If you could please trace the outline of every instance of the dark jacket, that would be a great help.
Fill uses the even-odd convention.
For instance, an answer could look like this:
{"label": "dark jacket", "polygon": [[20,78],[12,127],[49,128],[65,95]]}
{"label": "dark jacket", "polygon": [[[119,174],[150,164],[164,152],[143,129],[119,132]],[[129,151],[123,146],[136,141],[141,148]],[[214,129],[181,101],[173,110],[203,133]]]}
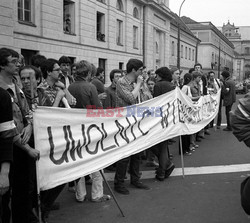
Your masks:
{"label": "dark jacket", "polygon": [[98,97],[97,91],[95,86],[87,81],[79,79],[78,78],[75,82],[70,85],[68,89],[71,94],[76,98],[77,102],[75,108],[87,108],[87,106],[96,106],[96,108],[98,108],[102,107],[102,106]]}
{"label": "dark jacket", "polygon": [[172,83],[163,79],[157,82],[156,83],[154,87],[154,90],[153,97],[156,97],[163,94],[168,92],[174,90],[176,86]]}
{"label": "dark jacket", "polygon": [[106,92],[107,96],[105,100],[103,100],[103,108],[115,108],[116,106],[116,88],[115,84],[112,83],[109,87],[105,89],[105,94]]}
{"label": "dark jacket", "polygon": [[[222,91],[224,103],[222,104],[225,106],[232,105],[236,100],[236,98],[235,83],[231,78],[227,78],[224,82],[223,84]],[[226,88],[229,88],[229,91],[226,90]]]}
{"label": "dark jacket", "polygon": [[250,93],[249,93],[243,98],[239,99],[239,104],[235,110],[236,111],[231,112],[231,121],[233,132],[233,133],[239,141],[244,141],[247,146],[250,147]]}

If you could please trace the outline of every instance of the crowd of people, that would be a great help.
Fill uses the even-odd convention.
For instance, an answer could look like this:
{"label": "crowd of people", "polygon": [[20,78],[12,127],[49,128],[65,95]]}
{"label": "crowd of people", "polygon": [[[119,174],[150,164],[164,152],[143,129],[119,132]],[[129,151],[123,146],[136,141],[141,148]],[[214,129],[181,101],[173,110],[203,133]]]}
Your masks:
{"label": "crowd of people", "polygon": [[[68,57],[62,56],[58,60],[40,55],[32,56],[31,65],[26,65],[20,54],[10,48],[0,48],[0,55],[0,166],[0,222],[10,222],[11,217],[13,223],[38,222],[37,209],[36,162],[39,158],[39,150],[34,146],[33,125],[32,114],[37,106],[65,107],[70,106],[76,108],[83,109],[89,106],[108,108],[123,107],[143,102],[173,90],[178,86],[193,101],[197,101],[201,96],[216,93],[221,89],[221,102],[216,126],[219,130],[221,123],[221,113],[222,99],[226,109],[227,127],[223,130],[228,131],[232,130],[229,117],[229,113],[235,100],[235,86],[228,71],[222,71],[220,80],[215,78],[215,74],[212,70],[207,74],[202,71],[202,64],[197,64],[187,73],[181,77],[181,71],[177,68],[162,67],[156,70],[147,70],[142,61],[135,59],[130,59],[126,65],[126,71],[115,69],[111,71],[109,77],[112,84],[108,87],[104,86],[105,71],[101,68],[85,60],[81,60],[72,64]],[[175,141],[173,139],[164,141],[148,149],[143,153],[139,153],[118,161],[112,167],[115,171],[114,188],[116,192],[126,195],[130,193],[125,184],[125,180],[129,171],[131,185],[136,188],[146,190],[151,189],[141,181],[140,165],[142,156],[146,156],[147,166],[156,168],[156,179],[160,181],[167,179],[175,168],[168,146]],[[56,199],[64,188],[64,184],[48,190],[41,191],[40,196],[42,216],[42,221],[47,223],[50,210],[57,208]],[[198,147],[197,143],[203,139],[205,134],[209,134],[209,128],[214,126],[214,121],[196,134],[181,136],[184,155],[191,155]],[[104,202],[110,200],[111,196],[103,193],[103,183],[101,171],[91,173],[91,202]],[[86,176],[68,183],[69,190],[74,191],[76,201],[81,202],[86,201]]]}

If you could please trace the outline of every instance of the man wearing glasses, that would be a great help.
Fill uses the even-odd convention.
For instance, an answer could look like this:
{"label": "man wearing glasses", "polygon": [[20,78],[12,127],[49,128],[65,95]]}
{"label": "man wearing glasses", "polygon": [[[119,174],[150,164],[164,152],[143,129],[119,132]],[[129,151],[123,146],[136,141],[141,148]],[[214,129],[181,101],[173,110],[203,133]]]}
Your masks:
{"label": "man wearing glasses", "polygon": [[32,132],[32,118],[30,110],[24,94],[18,86],[15,81],[14,76],[18,74],[20,66],[19,58],[19,54],[15,51],[11,49],[5,48],[0,48],[0,87],[7,91],[10,96],[12,101],[13,118],[16,126],[17,132],[13,140],[13,161],[11,169],[12,169],[12,186],[11,184],[12,192],[12,197],[11,201],[12,207],[12,222],[27,222],[27,219],[29,219],[28,197],[29,181],[28,177],[29,173],[29,159],[39,159],[39,151],[32,148],[27,144],[29,140]]}
{"label": "man wearing glasses", "polygon": [[[57,60],[53,59],[48,59],[43,62],[41,69],[43,74],[44,81],[43,79],[42,83],[37,87],[38,99],[38,105],[42,106],[59,107],[64,107],[62,100],[65,96],[69,104],[74,106],[76,104],[76,100],[68,91],[63,83],[59,81],[59,77],[62,72]],[[66,184],[63,184],[51,189],[47,190],[41,192],[42,214],[42,219],[45,223],[47,221],[49,213],[53,204],[63,189]]]}
{"label": "man wearing glasses", "polygon": [[[143,62],[137,59],[130,59],[126,66],[127,74],[123,77],[118,80],[116,87],[117,98],[116,105],[118,107],[124,107],[139,103],[138,98],[140,89],[143,82],[142,72],[143,68]],[[131,156],[124,159],[120,160],[116,163],[116,171],[114,184],[114,188],[117,192],[125,195],[129,195],[129,191],[124,185],[124,180],[126,176],[126,173],[129,162],[130,164],[129,170],[130,172],[130,181],[133,186],[137,188],[146,190],[151,189],[140,181],[140,174],[139,170],[140,162],[140,154],[136,154]]]}

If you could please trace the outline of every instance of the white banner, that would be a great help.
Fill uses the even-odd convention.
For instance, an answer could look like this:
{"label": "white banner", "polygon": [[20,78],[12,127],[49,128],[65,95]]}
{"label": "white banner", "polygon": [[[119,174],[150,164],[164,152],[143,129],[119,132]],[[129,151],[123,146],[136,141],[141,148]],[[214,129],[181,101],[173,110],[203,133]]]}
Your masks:
{"label": "white banner", "polygon": [[142,151],[162,141],[181,135],[196,133],[207,125],[217,114],[219,105],[220,93],[212,96],[208,95],[200,98],[198,102],[193,103],[190,98],[183,94],[178,87],[175,90],[140,104],[116,109],[73,109],[46,107],[38,107],[34,114],[35,144],[35,148],[40,151],[39,169],[38,171],[41,190],[45,190],[73,180],[104,168],[123,158]]}

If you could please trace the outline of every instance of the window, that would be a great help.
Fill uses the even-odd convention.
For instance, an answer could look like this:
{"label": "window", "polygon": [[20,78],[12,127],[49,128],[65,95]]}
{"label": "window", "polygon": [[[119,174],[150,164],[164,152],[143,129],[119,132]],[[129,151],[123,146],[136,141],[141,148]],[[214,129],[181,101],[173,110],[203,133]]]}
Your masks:
{"label": "window", "polygon": [[123,41],[122,37],[123,35],[123,21],[119,20],[117,20],[117,31],[116,35],[117,39],[117,45],[122,45]]}
{"label": "window", "polygon": [[63,20],[64,18],[63,24],[64,24],[63,28],[65,33],[70,34],[74,34],[75,32],[75,3],[69,0],[64,0],[63,13]]}
{"label": "window", "polygon": [[189,60],[191,60],[191,48],[189,48]]}
{"label": "window", "polygon": [[123,12],[124,11],[123,8],[123,4],[121,0],[117,0],[116,9]]}
{"label": "window", "polygon": [[26,65],[31,65],[31,60],[32,56],[36,55],[37,53],[38,55],[38,51],[31,50],[25,49],[21,49],[21,54],[23,55],[25,62]]}
{"label": "window", "polygon": [[31,0],[18,0],[18,20],[20,21],[29,22],[27,23],[32,23],[33,21],[33,16],[32,11],[33,1]]}
{"label": "window", "polygon": [[100,58],[99,57],[98,66],[98,67],[103,68],[105,75],[104,76],[104,80],[103,81],[105,85],[106,68],[106,59]]}
{"label": "window", "polygon": [[248,54],[246,55],[250,54],[250,47],[245,47],[245,54]]}
{"label": "window", "polygon": [[135,7],[133,11],[133,17],[137,19],[139,19],[139,13],[137,8]]}
{"label": "window", "polygon": [[181,45],[181,58],[183,58],[183,45]]}
{"label": "window", "polygon": [[105,0],[96,0],[102,3],[106,4]]}
{"label": "window", "polygon": [[96,23],[97,31],[97,40],[99,41],[103,41],[104,43],[105,39],[105,15],[103,13],[97,12],[97,25]]}
{"label": "window", "polygon": [[134,26],[133,27],[133,48],[139,49],[138,48],[138,27]]}
{"label": "window", "polygon": [[122,70],[123,70],[124,63],[123,62],[119,62],[119,69]]}
{"label": "window", "polygon": [[172,56],[176,55],[175,54],[175,44],[173,40],[172,42],[172,50],[171,48]]}
{"label": "window", "polygon": [[156,54],[159,54],[159,46],[158,42],[155,42],[155,50]]}
{"label": "window", "polygon": [[185,47],[185,59],[187,59],[187,47]]}
{"label": "window", "polygon": [[192,53],[192,61],[194,61],[195,55],[195,50],[193,48]]}
{"label": "window", "polygon": [[212,63],[214,63],[214,53],[212,53]]}

